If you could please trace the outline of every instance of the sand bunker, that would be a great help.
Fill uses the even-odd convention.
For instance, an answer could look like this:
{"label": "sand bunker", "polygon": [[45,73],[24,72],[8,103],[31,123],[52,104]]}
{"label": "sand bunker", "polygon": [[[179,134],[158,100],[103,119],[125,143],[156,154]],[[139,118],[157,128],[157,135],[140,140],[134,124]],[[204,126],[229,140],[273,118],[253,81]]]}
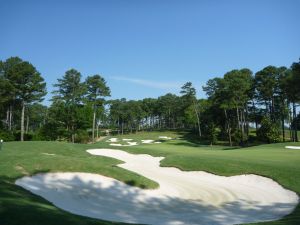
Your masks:
{"label": "sand bunker", "polygon": [[292,149],[300,149],[300,146],[285,146],[285,148]]}
{"label": "sand bunker", "polygon": [[129,144],[125,144],[113,143],[109,144],[112,146],[133,146],[138,145],[137,142],[126,142]]}
{"label": "sand bunker", "polygon": [[40,154],[51,156],[55,156],[57,154],[49,153],[42,153]]}
{"label": "sand bunker", "polygon": [[107,142],[118,142],[118,138],[111,138],[106,141]]}
{"label": "sand bunker", "polygon": [[165,139],[169,140],[173,138],[165,136],[164,136],[159,136],[159,139]]}
{"label": "sand bunker", "polygon": [[[122,141],[124,141],[128,143],[128,144],[115,143],[121,141],[117,138],[111,138],[105,141],[107,142],[111,142],[110,145],[113,146],[121,147],[124,146],[134,146],[139,144],[136,142],[132,142],[133,139],[129,138],[123,138]],[[159,144],[163,142],[151,140],[141,140],[141,144]],[[163,139],[172,139],[172,138],[165,136],[161,136],[158,138]]]}
{"label": "sand bunker", "polygon": [[198,224],[213,225],[223,225],[275,220],[292,212],[298,202],[298,196],[293,192],[285,189],[271,179],[255,175],[244,175],[228,177],[219,176],[204,172],[185,172],[175,168],[160,167],[159,163],[164,157],[153,157],[149,155],[134,155],[120,150],[102,149],[88,150],[90,154],[115,158],[126,162],[118,166],[149,178],[159,183],[160,187],[155,190],[145,190],[127,185],[114,179],[95,174],[81,173],[54,173],[40,174],[30,177],[24,177],[17,180],[16,184],[47,199],[57,206],[72,213],[106,220],[133,223],[164,225],[194,225]]}
{"label": "sand bunker", "polygon": [[141,140],[142,144],[150,144],[154,142],[154,140]]}

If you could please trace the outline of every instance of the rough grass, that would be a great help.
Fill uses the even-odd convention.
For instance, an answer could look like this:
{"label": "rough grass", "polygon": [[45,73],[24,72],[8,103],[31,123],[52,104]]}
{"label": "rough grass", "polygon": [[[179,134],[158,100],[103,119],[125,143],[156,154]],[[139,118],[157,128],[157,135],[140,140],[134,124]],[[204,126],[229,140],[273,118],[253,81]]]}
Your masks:
{"label": "rough grass", "polygon": [[[74,215],[57,208],[45,200],[15,185],[14,180],[22,176],[41,172],[74,171],[97,173],[115,178],[132,185],[139,186],[143,188],[153,188],[158,187],[156,183],[138,175],[115,166],[121,161],[105,157],[94,157],[85,152],[86,149],[105,147],[114,148],[104,141],[93,145],[84,145],[55,142],[17,142],[5,143],[0,154],[0,224],[10,225],[14,224],[47,225],[68,224],[72,225],[93,224],[119,224]],[[174,166],[184,170],[202,170],[225,176],[252,173],[269,177],[277,181],[287,188],[300,193],[300,150],[289,150],[284,148],[285,145],[296,145],[292,143],[265,145],[239,149],[220,146],[213,146],[197,145],[188,141],[175,139],[159,144],[146,144],[128,147],[113,147],[135,153],[146,153],[155,156],[165,156],[166,158],[161,162],[162,166]],[[159,136],[166,136],[177,138],[182,134],[174,132],[157,132],[126,135],[120,138],[132,138],[136,141],[147,139],[157,140]],[[260,223],[259,224],[277,225],[300,224],[300,206],[293,213],[279,221]],[[55,154],[48,155],[42,153]]]}

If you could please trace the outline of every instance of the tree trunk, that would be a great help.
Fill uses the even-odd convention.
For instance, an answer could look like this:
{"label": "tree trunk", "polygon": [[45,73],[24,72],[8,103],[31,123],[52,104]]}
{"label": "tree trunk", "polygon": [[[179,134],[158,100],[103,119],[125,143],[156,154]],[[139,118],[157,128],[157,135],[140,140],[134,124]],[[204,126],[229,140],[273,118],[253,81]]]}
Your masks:
{"label": "tree trunk", "polygon": [[266,106],[265,116],[267,116],[269,112],[270,109],[269,106],[268,102],[265,100],[265,108]]}
{"label": "tree trunk", "polygon": [[293,123],[294,137],[294,141],[297,142],[298,142],[297,128],[297,124],[296,117],[297,117],[296,112],[296,105],[294,101],[293,104]]}
{"label": "tree trunk", "polygon": [[170,130],[171,126],[171,120],[170,113],[171,115],[170,111],[170,107],[168,110],[168,127]]}
{"label": "tree trunk", "polygon": [[248,105],[246,105],[246,115],[244,117],[245,121],[243,122],[245,122],[246,130],[247,137],[249,137],[249,116]]}
{"label": "tree trunk", "polygon": [[24,141],[24,123],[25,109],[25,104],[26,103],[22,102],[22,106],[21,119],[21,135],[20,140],[23,141]]}
{"label": "tree trunk", "polygon": [[285,128],[284,121],[284,117],[282,114],[282,137],[284,143],[285,141]]}
{"label": "tree trunk", "polygon": [[242,145],[244,141],[244,127],[245,129],[244,125],[245,127],[244,119],[245,121],[244,114],[244,109],[241,109],[240,112],[240,120],[241,126],[240,124],[241,129],[242,141]]}
{"label": "tree trunk", "polygon": [[92,132],[92,142],[95,143],[95,127],[96,113],[95,109],[94,109],[93,113],[93,117]]}
{"label": "tree trunk", "polygon": [[98,140],[99,136],[99,125],[97,123],[97,134],[96,135]]}
{"label": "tree trunk", "polygon": [[239,110],[237,106],[236,110],[237,118],[237,127],[239,131],[240,129],[240,123]]}
{"label": "tree trunk", "polygon": [[272,96],[272,101],[271,99],[272,108],[271,106],[272,112],[271,111],[272,115],[271,117],[273,122],[275,122],[275,114],[274,116],[275,111],[275,107],[274,96]]}
{"label": "tree trunk", "polygon": [[256,109],[255,104],[253,99],[252,103],[254,112],[254,116],[255,118],[254,117],[255,121],[255,127],[257,133],[258,125],[257,117],[256,113]]}
{"label": "tree trunk", "polygon": [[200,120],[198,111],[196,105],[196,103],[194,103],[194,109],[196,116],[197,120],[198,130],[199,137],[200,139],[202,135],[201,131]]}
{"label": "tree trunk", "polygon": [[7,129],[9,128],[9,108],[8,106],[6,113],[6,123],[5,121]]}
{"label": "tree trunk", "polygon": [[229,143],[231,147],[232,145],[231,134],[231,130],[229,120],[228,118],[226,109],[224,109],[225,115],[227,126],[227,131],[229,139]]}
{"label": "tree trunk", "polygon": [[174,115],[172,120],[173,124],[173,129],[176,129],[175,117]]}
{"label": "tree trunk", "polygon": [[13,114],[13,108],[11,104],[10,106],[9,109],[10,107],[9,114],[9,130],[11,131],[12,130],[12,126]]}
{"label": "tree trunk", "polygon": [[74,130],[75,132],[74,125],[73,126],[72,124],[71,129],[72,134],[71,135],[72,143],[75,143],[75,134]]}
{"label": "tree trunk", "polygon": [[282,103],[281,108],[281,118],[282,134],[282,139],[284,143],[285,141],[285,123],[284,125],[285,119],[285,99],[283,98],[281,98],[281,105]]}
{"label": "tree trunk", "polygon": [[26,132],[24,133],[28,134],[29,128],[29,115],[27,115],[26,120]]}
{"label": "tree trunk", "polygon": [[290,107],[290,103],[288,107],[289,113],[289,118],[288,116],[289,124],[289,131],[290,141],[294,141],[293,137],[292,124],[292,112]]}

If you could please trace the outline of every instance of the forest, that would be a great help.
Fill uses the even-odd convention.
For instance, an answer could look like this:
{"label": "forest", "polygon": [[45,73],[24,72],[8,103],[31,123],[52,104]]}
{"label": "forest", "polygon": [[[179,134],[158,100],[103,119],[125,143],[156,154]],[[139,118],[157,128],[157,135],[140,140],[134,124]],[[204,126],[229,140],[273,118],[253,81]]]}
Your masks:
{"label": "forest", "polygon": [[196,89],[191,82],[187,82],[181,87],[180,95],[168,93],[157,98],[145,98],[140,100],[110,99],[111,92],[104,77],[98,74],[92,75],[83,75],[75,69],[68,70],[55,82],[50,105],[46,107],[43,103],[44,98],[47,93],[45,80],[38,70],[29,62],[25,61],[18,57],[12,57],[0,62],[0,139],[6,141],[53,140],[77,143],[89,143],[97,141],[100,136],[111,134],[124,134],[143,131],[148,132],[155,130],[175,130],[188,132],[195,141],[203,143],[214,144],[223,143],[231,146],[236,145],[247,146],[253,143],[269,143],[299,140],[297,131],[300,126],[300,115],[299,111],[300,95],[300,61],[291,63],[290,67],[278,67],[270,65],[254,73],[248,68],[231,70],[223,75],[208,80],[201,89],[206,93],[207,99],[198,99]]}

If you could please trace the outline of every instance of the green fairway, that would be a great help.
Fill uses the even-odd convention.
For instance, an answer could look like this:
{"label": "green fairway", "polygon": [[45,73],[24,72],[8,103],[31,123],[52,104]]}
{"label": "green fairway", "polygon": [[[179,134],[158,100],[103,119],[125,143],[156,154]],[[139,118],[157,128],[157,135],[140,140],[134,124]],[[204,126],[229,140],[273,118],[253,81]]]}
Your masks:
{"label": "green fairway", "polygon": [[[21,176],[50,171],[87,172],[96,173],[115,178],[129,184],[145,188],[153,188],[158,187],[156,183],[146,178],[130,172],[116,166],[120,161],[111,158],[90,156],[85,150],[95,148],[109,148],[122,149],[132,153],[143,153],[167,157],[161,162],[161,166],[174,166],[184,170],[202,170],[217,174],[226,176],[251,173],[266,176],[275,180],[285,187],[300,194],[300,150],[284,149],[285,145],[296,145],[292,143],[284,143],[258,146],[246,148],[230,148],[226,146],[215,146],[197,145],[184,139],[178,139],[182,135],[175,132],[147,132],[116,137],[120,138],[131,138],[139,142],[146,139],[159,140],[158,136],[165,136],[172,137],[172,140],[167,140],[160,144],[144,144],[128,147],[111,147],[108,142],[103,141],[95,144],[86,145],[57,142],[15,142],[5,143],[0,153],[0,224],[10,225],[15,224],[31,225],[70,224],[117,224],[74,215],[57,208],[47,201],[15,185],[14,181]],[[279,221],[260,223],[273,225],[290,224],[296,225],[300,223],[300,206],[294,212]]]}

